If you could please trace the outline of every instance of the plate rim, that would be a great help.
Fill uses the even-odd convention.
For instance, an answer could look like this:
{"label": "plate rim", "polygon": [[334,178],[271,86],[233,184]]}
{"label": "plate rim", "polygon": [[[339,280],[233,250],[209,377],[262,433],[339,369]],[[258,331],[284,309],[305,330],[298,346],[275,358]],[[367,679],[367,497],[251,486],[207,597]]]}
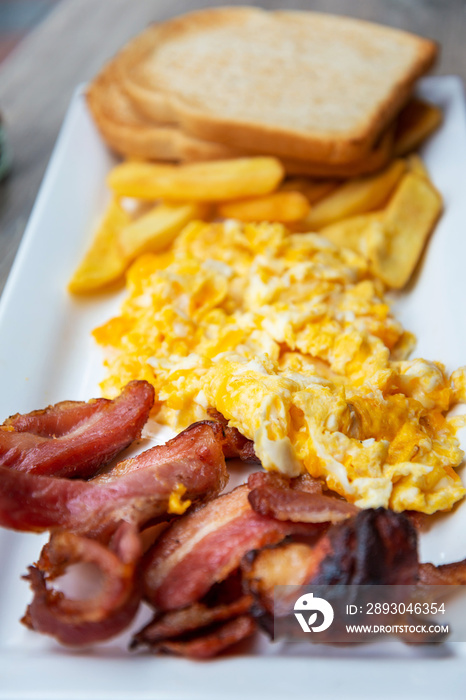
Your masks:
{"label": "plate rim", "polygon": [[[254,684],[259,679],[270,698],[282,697],[291,680],[296,700],[307,697],[309,687],[317,689],[322,699],[340,697],[343,691],[348,699],[368,697],[377,691],[379,698],[392,697],[395,691],[400,698],[413,697],[413,687],[421,693],[423,698],[437,698],[439,689],[445,689],[445,677],[449,677],[449,686],[466,678],[466,645],[458,645],[454,653],[428,654],[420,658],[396,658],[397,674],[391,674],[393,659],[367,658],[322,658],[319,654],[304,658],[289,656],[244,656],[213,660],[206,663],[146,655],[106,658],[103,652],[90,655],[53,649],[53,654],[46,648],[41,650],[27,649],[28,672],[18,679],[15,664],[21,657],[17,649],[0,646],[0,699],[49,700],[56,698],[75,700],[87,698],[122,700],[132,697],[136,700],[170,698],[189,699],[223,697],[237,697],[238,691],[247,700],[258,697]],[[51,188],[59,167],[63,145],[72,127],[77,101],[84,99],[85,85],[80,85],[75,90],[60,130],[19,247],[0,300],[0,335],[6,310],[12,302],[28,252],[30,244],[40,226],[41,213],[52,195]],[[161,688],[133,687],[129,689],[120,673],[114,675],[121,683],[121,690],[105,686],[109,672],[115,672],[115,660],[126,670],[126,663],[139,672],[145,666],[145,682],[160,678],[160,666],[167,684]],[[462,80],[455,76],[437,76],[425,79],[424,84],[452,85],[466,108]],[[353,686],[359,673],[367,668],[368,659],[372,668],[369,678],[365,678],[361,686]],[[459,699],[463,695],[454,695],[456,686],[449,689],[449,697]],[[177,679],[175,687],[167,688],[174,672]],[[89,670],[90,677],[83,675],[83,660]],[[336,662],[340,673],[334,674]],[[439,663],[430,663],[435,658]]]}

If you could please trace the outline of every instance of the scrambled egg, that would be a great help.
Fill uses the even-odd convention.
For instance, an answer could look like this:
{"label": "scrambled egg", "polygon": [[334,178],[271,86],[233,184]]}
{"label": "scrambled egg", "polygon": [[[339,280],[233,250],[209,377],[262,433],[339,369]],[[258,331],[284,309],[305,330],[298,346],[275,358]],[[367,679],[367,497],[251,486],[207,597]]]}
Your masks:
{"label": "scrambled egg", "polygon": [[229,221],[222,223],[193,222],[180,235],[168,253],[141,256],[130,269],[127,282],[128,294],[120,315],[94,331],[97,342],[107,347],[108,376],[103,385],[105,395],[114,396],[131,378],[148,379],[156,389],[155,419],[177,430],[206,417],[208,407],[214,407],[253,442],[264,467],[294,476],[306,470],[357,506],[416,510],[428,513],[448,509],[466,493],[455,470],[464,458],[454,431],[459,421],[445,416],[453,404],[466,398],[466,368],[457,370],[451,380],[440,363],[407,358],[415,341],[392,316],[380,282],[373,279],[363,258],[348,249],[339,249],[318,234],[291,234],[281,224],[245,224]]}

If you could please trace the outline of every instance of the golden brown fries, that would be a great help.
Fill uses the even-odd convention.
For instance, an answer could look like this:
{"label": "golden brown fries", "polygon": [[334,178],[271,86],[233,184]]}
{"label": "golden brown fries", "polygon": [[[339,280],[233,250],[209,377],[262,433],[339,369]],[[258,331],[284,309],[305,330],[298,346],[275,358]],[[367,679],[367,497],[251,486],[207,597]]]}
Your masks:
{"label": "golden brown fries", "polygon": [[280,190],[283,191],[297,191],[302,193],[307,199],[311,205],[326,197],[338,187],[342,183],[338,180],[315,179],[307,177],[290,177],[281,185]]}
{"label": "golden brown fries", "polygon": [[438,192],[424,177],[414,173],[407,173],[404,177],[388,205],[382,219],[379,240],[374,241],[367,251],[374,273],[391,288],[402,288],[407,283],[419,259],[427,239],[434,227],[442,211],[442,200]]}
{"label": "golden brown fries", "polygon": [[290,223],[302,220],[310,212],[310,205],[308,200],[302,192],[292,191],[279,191],[274,193],[260,197],[233,201],[219,204],[217,210],[220,217],[227,218],[232,218],[247,222],[260,221],[274,221],[282,223]]}
{"label": "golden brown fries", "polygon": [[364,255],[367,247],[366,240],[371,234],[372,227],[380,222],[383,215],[383,210],[351,217],[340,221],[322,229],[320,233],[330,240],[339,247],[346,247]]}
{"label": "golden brown fries", "polygon": [[195,203],[180,204],[160,203],[121,230],[119,240],[123,252],[129,262],[139,255],[146,252],[158,252],[168,247],[185,225],[194,219],[205,218],[208,212],[206,205]]}
{"label": "golden brown fries", "polygon": [[311,231],[317,231],[333,223],[342,219],[375,210],[383,206],[405,171],[407,166],[403,160],[396,160],[384,170],[375,175],[348,180],[329,195],[316,204],[303,222],[304,230]]}
{"label": "golden brown fries", "polygon": [[[338,246],[351,248],[369,261],[374,274],[390,287],[401,288],[407,283],[422,252],[423,247],[441,211],[441,197],[431,182],[423,162],[415,153],[406,158],[393,161],[387,168],[375,175],[350,179],[340,184],[336,181],[301,177],[289,178],[282,184],[283,170],[278,160],[266,157],[244,158],[183,165],[165,165],[128,161],[117,166],[110,172],[108,179],[114,198],[96,234],[94,242],[70,283],[70,291],[80,293],[96,291],[122,276],[126,268],[139,254],[158,253],[167,249],[185,226],[197,219],[205,220],[215,216],[249,222],[271,221],[286,224],[294,231],[318,231]],[[118,200],[123,197],[133,197],[132,214],[127,213]],[[148,201],[155,201],[155,205],[148,209]]]}
{"label": "golden brown fries", "polygon": [[130,223],[131,218],[127,211],[122,207],[118,200],[113,199],[108,206],[94,237],[92,244],[81,263],[75,272],[69,284],[69,291],[76,294],[92,292],[98,290],[116,280],[122,276],[127,266],[127,259],[120,246],[119,236],[124,227]]}
{"label": "golden brown fries", "polygon": [[406,158],[407,168],[408,171],[413,172],[421,176],[430,181],[429,174],[422,160],[416,153],[410,155]]}
{"label": "golden brown fries", "polygon": [[363,255],[370,261],[373,273],[388,286],[394,288],[402,288],[407,284],[421,255],[425,243],[441,213],[442,207],[442,198],[430,181],[421,160],[417,158],[408,163],[408,171],[401,180],[386,207],[380,211],[349,218],[322,229],[321,234],[340,247],[348,247]]}
{"label": "golden brown fries", "polygon": [[153,164],[129,161],[115,167],[108,176],[108,184],[116,195],[154,201],[161,198],[171,201],[187,201],[218,202],[264,195],[274,191],[284,177],[284,170],[279,160],[269,157],[252,157],[178,165]]}

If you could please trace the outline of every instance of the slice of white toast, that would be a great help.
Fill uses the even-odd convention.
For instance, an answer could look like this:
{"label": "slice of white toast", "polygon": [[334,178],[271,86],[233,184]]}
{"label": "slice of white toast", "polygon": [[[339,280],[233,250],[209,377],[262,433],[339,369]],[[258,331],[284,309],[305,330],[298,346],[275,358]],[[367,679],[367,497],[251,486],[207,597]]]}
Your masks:
{"label": "slice of white toast", "polygon": [[438,51],[435,43],[408,33],[358,20],[308,12],[270,12],[250,7],[226,7],[196,11],[150,27],[133,46],[133,58],[123,66],[122,85],[141,112],[158,121],[177,124],[187,133],[199,139],[215,142],[246,151],[272,152],[293,159],[338,164],[363,160],[387,126],[405,103],[417,79],[431,67]]}
{"label": "slice of white toast", "polygon": [[[241,157],[245,155],[255,155],[256,151],[247,152],[217,143],[201,140],[187,134],[175,124],[157,121],[143,114],[131,100],[122,88],[120,80],[121,67],[133,54],[133,43],[137,49],[140,45],[138,37],[107,63],[90,84],[87,90],[87,101],[96,123],[103,137],[112,150],[123,156],[166,161],[197,161]],[[290,159],[284,159],[284,165],[288,174],[307,174],[315,176],[328,176],[345,177],[350,175],[373,172],[386,164],[392,155],[394,125],[391,125],[375,147],[363,159],[340,165]]]}
{"label": "slice of white toast", "polygon": [[[95,122],[105,140],[111,149],[120,155],[148,160],[175,161],[198,161],[241,157],[249,154],[218,143],[205,141],[186,134],[177,125],[160,123],[149,119],[136,110],[116,80],[110,63],[92,82],[87,91],[87,101]],[[345,164],[330,164],[290,159],[282,159],[288,174],[305,174],[321,177],[343,177],[373,172],[381,168],[389,161],[393,151],[394,124],[384,135],[378,144],[364,159]]]}
{"label": "slice of white toast", "polygon": [[86,94],[88,105],[98,128],[110,148],[120,155],[151,160],[190,161],[221,159],[236,157],[242,154],[236,150],[220,144],[208,142],[185,134],[177,125],[153,122],[136,110],[115,79],[113,66],[109,63],[91,83]]}

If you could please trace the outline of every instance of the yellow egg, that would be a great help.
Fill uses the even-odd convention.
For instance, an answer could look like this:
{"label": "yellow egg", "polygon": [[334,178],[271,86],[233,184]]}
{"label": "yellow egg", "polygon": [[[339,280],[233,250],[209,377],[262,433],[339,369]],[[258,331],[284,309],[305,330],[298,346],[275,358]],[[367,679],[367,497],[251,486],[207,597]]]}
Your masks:
{"label": "yellow egg", "polygon": [[442,364],[422,359],[407,360],[414,339],[392,315],[381,282],[372,277],[365,261],[353,251],[338,248],[318,234],[290,234],[281,224],[245,224],[231,221],[209,224],[195,222],[187,226],[166,254],[140,256],[128,272],[127,295],[119,316],[94,331],[97,342],[106,347],[107,376],[102,386],[105,394],[113,397],[128,380],[141,377],[151,382],[157,392],[153,418],[178,430],[207,416],[207,408],[214,407],[253,442],[264,467],[293,476],[306,471],[323,480],[325,485],[361,507],[387,506],[399,511],[409,509],[430,513],[448,509],[466,493],[455,470],[464,458],[455,434],[456,422],[445,415],[455,402],[466,400],[465,368],[448,377]]}

